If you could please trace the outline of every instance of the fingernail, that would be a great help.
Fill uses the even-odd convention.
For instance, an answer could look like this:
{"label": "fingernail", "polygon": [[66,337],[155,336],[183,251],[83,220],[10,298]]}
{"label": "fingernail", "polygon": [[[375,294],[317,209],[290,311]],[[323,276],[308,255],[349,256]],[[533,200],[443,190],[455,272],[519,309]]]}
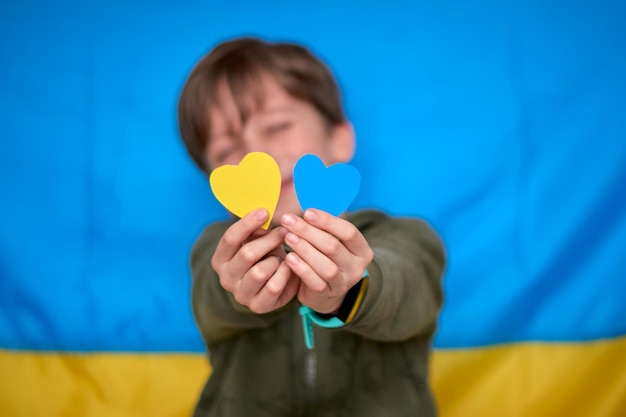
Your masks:
{"label": "fingernail", "polygon": [[297,265],[299,261],[295,255],[291,253],[289,253],[286,258],[286,259],[288,263],[293,265]]}
{"label": "fingernail", "polygon": [[317,213],[311,210],[308,210],[304,212],[304,217],[306,220],[313,221],[317,219]]}
{"label": "fingernail", "polygon": [[285,214],[284,216],[283,214],[282,220],[283,224],[290,226],[294,224],[295,224],[296,220],[294,216],[290,214]]}
{"label": "fingernail", "polygon": [[281,226],[278,230],[279,234],[284,238],[289,232],[286,228],[282,227]]}
{"label": "fingernail", "polygon": [[267,210],[263,209],[260,209],[256,211],[255,216],[259,221],[263,221],[267,219],[268,214]]}
{"label": "fingernail", "polygon": [[300,238],[296,235],[292,233],[290,233],[286,235],[286,241],[291,244],[295,244],[299,242]]}

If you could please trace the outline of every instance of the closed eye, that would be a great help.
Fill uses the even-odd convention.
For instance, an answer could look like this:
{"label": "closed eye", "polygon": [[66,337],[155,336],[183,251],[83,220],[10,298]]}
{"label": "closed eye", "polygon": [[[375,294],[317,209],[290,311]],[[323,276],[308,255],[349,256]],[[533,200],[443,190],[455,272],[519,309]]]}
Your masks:
{"label": "closed eye", "polygon": [[215,161],[217,165],[221,165],[225,163],[232,154],[237,150],[237,146],[234,144],[230,144],[230,145],[218,151],[215,155]]}
{"label": "closed eye", "polygon": [[280,122],[282,123],[278,123],[270,125],[266,130],[266,134],[269,135],[273,135],[279,133],[288,129],[291,127],[291,122]]}
{"label": "closed eye", "polygon": [[234,151],[234,147],[229,147],[229,148],[224,150],[217,155],[217,160],[220,162],[222,162],[227,159],[230,154]]}

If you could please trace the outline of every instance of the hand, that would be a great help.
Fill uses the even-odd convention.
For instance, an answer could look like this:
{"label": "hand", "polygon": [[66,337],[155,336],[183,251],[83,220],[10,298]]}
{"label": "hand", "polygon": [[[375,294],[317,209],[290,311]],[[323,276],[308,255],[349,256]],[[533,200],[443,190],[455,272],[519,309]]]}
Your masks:
{"label": "hand", "polygon": [[283,239],[278,229],[267,231],[260,228],[269,215],[266,209],[259,209],[250,213],[229,227],[218,243],[216,250],[212,258],[212,266],[217,273],[223,288],[233,294],[236,301],[258,314],[266,313],[277,309],[287,304],[294,297],[298,290],[299,284],[297,277],[293,277],[290,269],[283,260],[286,255],[282,246]]}
{"label": "hand", "polygon": [[349,289],[361,279],[365,270],[373,259],[373,252],[366,240],[357,228],[349,222],[320,210],[308,209],[302,219],[290,213],[282,216],[280,233],[293,251],[286,256],[287,265],[302,280],[298,292],[298,300],[319,313],[333,313],[337,311]]}

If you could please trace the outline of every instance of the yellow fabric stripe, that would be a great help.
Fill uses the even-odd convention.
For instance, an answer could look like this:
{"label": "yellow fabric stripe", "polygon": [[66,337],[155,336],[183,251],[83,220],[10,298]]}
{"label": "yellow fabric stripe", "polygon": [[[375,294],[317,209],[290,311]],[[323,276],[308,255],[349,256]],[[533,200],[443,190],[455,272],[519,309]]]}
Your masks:
{"label": "yellow fabric stripe", "polygon": [[346,324],[350,323],[353,319],[361,304],[368,285],[369,278],[370,277],[366,276],[362,278],[359,293],[346,320]]}
{"label": "yellow fabric stripe", "polygon": [[[532,343],[463,350],[436,350],[433,355],[431,378],[441,417],[493,416],[522,417],[584,416],[605,417],[626,417],[626,338],[586,343],[556,344]],[[64,354],[0,351],[0,416],[88,416],[92,417],[189,416],[210,371],[205,355],[149,354]]]}
{"label": "yellow fabric stripe", "polygon": [[582,343],[526,343],[476,349],[458,350],[436,350],[431,363],[431,378],[441,417],[491,416],[524,417],[550,417],[554,416],[583,417],[626,417],[626,337],[616,339]]}
{"label": "yellow fabric stripe", "polygon": [[149,416],[158,417],[189,417],[210,371],[206,355],[164,354],[61,354],[6,351],[0,350],[0,416],[46,417],[50,416],[129,417]]}

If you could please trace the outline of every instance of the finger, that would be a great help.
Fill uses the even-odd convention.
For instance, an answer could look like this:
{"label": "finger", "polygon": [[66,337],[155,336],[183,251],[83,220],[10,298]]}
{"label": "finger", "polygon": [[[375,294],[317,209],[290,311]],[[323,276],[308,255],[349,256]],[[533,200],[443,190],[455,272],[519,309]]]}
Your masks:
{"label": "finger", "polygon": [[292,275],[291,271],[287,265],[282,261],[274,273],[256,295],[250,304],[250,309],[258,313],[263,313],[275,310],[277,308],[281,307],[294,297],[295,293],[291,295],[291,298],[286,299],[289,295],[284,293]]}
{"label": "finger", "polygon": [[293,299],[296,295],[300,287],[300,280],[291,270],[284,261],[282,265],[287,268],[290,278],[289,278],[286,286],[284,291],[279,297],[278,303],[277,307],[281,307],[285,305]]}
{"label": "finger", "polygon": [[239,303],[250,306],[252,299],[256,297],[274,274],[280,266],[280,260],[276,257],[272,256],[262,260],[253,265],[243,276],[239,282],[234,294],[235,298]]}
{"label": "finger", "polygon": [[329,290],[330,288],[327,282],[323,279],[305,262],[295,253],[293,252],[286,255],[286,262],[289,267],[295,274],[299,276],[303,283],[312,290],[320,293]]}
{"label": "finger", "polygon": [[[331,234],[312,225],[302,219],[290,214],[285,214],[281,220],[283,227],[292,233],[280,232],[285,236],[287,244],[291,247],[325,279],[331,278],[337,271],[327,271],[328,263],[317,257],[317,253],[325,254],[325,258],[330,260],[336,265],[349,265],[354,255],[349,251],[339,239]],[[317,251],[313,251],[308,246],[300,243],[297,238],[303,239],[311,244]]]}
{"label": "finger", "polygon": [[[318,277],[325,281],[327,285],[331,290],[339,287],[337,281],[341,279],[340,269],[337,263],[321,252],[313,245],[303,238],[299,237],[293,233],[289,232],[285,237],[285,240],[292,249],[295,254],[312,269]],[[338,240],[328,235],[326,239],[340,246],[342,245]],[[343,246],[341,250],[344,254],[348,255],[349,253]]]}
{"label": "finger", "polygon": [[319,229],[323,230],[339,239],[352,254],[359,255],[371,250],[368,243],[358,229],[351,223],[344,219],[336,217],[324,211],[316,209],[307,209],[303,216],[305,221]]}
{"label": "finger", "polygon": [[273,230],[259,237],[244,244],[239,249],[228,264],[228,273],[233,276],[241,277],[264,257],[266,257],[273,251],[282,244],[283,240],[278,230]]}
{"label": "finger", "polygon": [[258,209],[248,214],[228,228],[220,240],[215,252],[214,258],[215,264],[222,264],[228,262],[237,252],[245,240],[254,232],[259,229],[267,219],[268,213],[266,209]]}
{"label": "finger", "polygon": [[283,262],[280,262],[278,267],[274,274],[270,278],[266,283],[259,293],[261,295],[267,295],[271,298],[278,298],[282,293],[284,291],[287,284],[292,275],[291,271],[287,265]]}

